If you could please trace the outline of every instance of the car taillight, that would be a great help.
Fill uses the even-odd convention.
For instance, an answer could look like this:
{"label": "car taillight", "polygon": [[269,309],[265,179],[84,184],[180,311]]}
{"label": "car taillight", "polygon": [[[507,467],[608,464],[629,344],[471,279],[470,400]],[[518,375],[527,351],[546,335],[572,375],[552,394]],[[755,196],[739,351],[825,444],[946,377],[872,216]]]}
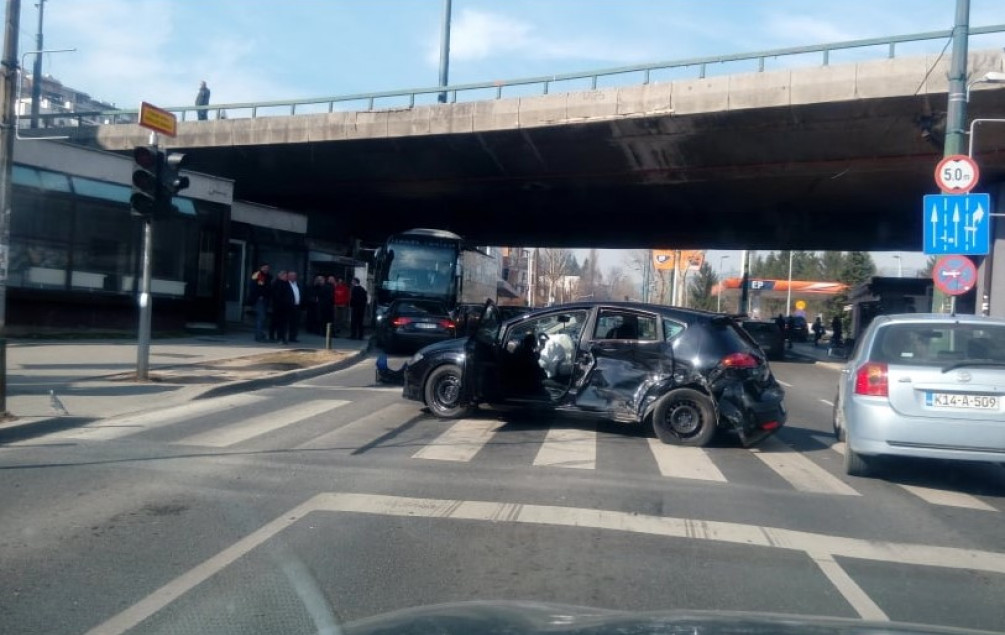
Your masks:
{"label": "car taillight", "polygon": [[753,355],[743,352],[737,352],[726,356],[720,361],[724,367],[736,369],[749,369],[758,367],[758,361]]}
{"label": "car taillight", "polygon": [[448,319],[440,320],[439,324],[442,328],[449,329],[455,329],[455,322]]}
{"label": "car taillight", "polygon": [[409,324],[413,321],[411,318],[403,317],[397,317],[392,320],[391,324],[395,327],[400,327]]}
{"label": "car taillight", "polygon": [[883,363],[869,362],[860,367],[856,373],[855,390],[855,394],[871,396],[876,396],[887,397],[889,392],[888,385],[888,369],[887,364]]}

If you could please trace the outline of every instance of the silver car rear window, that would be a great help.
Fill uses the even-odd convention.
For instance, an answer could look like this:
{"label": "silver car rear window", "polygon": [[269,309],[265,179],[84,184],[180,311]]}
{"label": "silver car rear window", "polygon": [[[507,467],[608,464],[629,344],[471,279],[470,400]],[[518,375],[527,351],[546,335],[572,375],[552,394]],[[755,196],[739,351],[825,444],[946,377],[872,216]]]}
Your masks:
{"label": "silver car rear window", "polygon": [[888,325],[878,330],[870,352],[870,360],[892,364],[921,365],[940,365],[950,362],[964,360],[986,360],[1005,362],[1005,326],[957,323],[907,323]]}

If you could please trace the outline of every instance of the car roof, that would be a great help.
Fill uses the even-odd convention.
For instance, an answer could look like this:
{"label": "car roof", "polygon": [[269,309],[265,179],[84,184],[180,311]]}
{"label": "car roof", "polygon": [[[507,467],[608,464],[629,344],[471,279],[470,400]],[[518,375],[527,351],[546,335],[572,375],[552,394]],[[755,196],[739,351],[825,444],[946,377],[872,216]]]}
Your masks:
{"label": "car roof", "polygon": [[900,314],[885,314],[876,317],[873,322],[879,325],[893,323],[902,323],[915,322],[981,324],[988,324],[1005,326],[1005,318],[965,314],[925,313],[904,313]]}
{"label": "car roof", "polygon": [[711,319],[723,316],[724,314],[688,308],[637,302],[609,301],[598,301],[596,302],[578,302],[561,304],[535,309],[531,312],[535,313],[557,309],[572,310],[577,309],[588,310],[594,307],[635,310],[659,313],[664,316],[690,320]]}

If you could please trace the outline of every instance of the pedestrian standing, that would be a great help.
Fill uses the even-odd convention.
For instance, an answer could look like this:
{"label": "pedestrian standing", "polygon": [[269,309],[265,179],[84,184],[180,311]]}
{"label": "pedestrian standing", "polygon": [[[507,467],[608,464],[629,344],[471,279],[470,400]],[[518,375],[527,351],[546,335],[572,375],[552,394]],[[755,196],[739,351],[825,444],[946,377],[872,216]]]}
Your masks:
{"label": "pedestrian standing", "polygon": [[320,296],[324,289],[324,277],[319,275],[315,277],[311,286],[305,290],[304,312],[305,314],[305,330],[310,333],[315,334],[321,334],[321,325]]}
{"label": "pedestrian standing", "polygon": [[835,315],[831,322],[832,333],[831,342],[833,347],[840,347],[842,344],[842,322],[839,316]]}
{"label": "pedestrian standing", "polygon": [[296,271],[289,271],[287,275],[287,281],[290,288],[290,293],[291,303],[289,308],[288,321],[288,341],[292,343],[299,342],[298,338],[301,316],[301,312],[303,308],[304,290],[300,287]]}
{"label": "pedestrian standing", "polygon": [[350,337],[353,339],[363,339],[363,320],[364,314],[368,301],[368,295],[365,289],[362,287],[358,278],[353,278],[349,304],[350,308]]}
{"label": "pedestrian standing", "polygon": [[335,284],[333,297],[334,305],[334,332],[336,336],[340,334],[341,330],[346,326],[351,294],[349,286],[339,277]]}
{"label": "pedestrian standing", "polygon": [[323,334],[326,327],[334,321],[334,296],[335,280],[334,276],[329,276],[326,280],[321,291],[319,293],[319,310],[321,330]]}
{"label": "pedestrian standing", "polygon": [[814,337],[814,348],[818,347],[819,342],[823,335],[825,329],[822,323],[822,318],[818,315],[815,320],[812,326]]}
{"label": "pedestrian standing", "polygon": [[289,307],[291,302],[290,297],[291,293],[287,281],[287,272],[283,270],[277,273],[276,279],[273,284],[272,301],[272,317],[270,324],[269,341],[279,340],[286,344]]}
{"label": "pedestrian standing", "polygon": [[255,316],[255,340],[260,343],[266,340],[265,327],[268,309],[271,302],[272,292],[272,277],[269,272],[270,268],[269,264],[264,263],[252,274],[247,303],[254,308]]}
{"label": "pedestrian standing", "polygon": [[787,345],[787,348],[792,349],[795,329],[795,321],[793,316],[789,315],[784,319],[785,331],[785,337]]}
{"label": "pedestrian standing", "polygon": [[[207,86],[205,81],[201,81],[195,102],[195,106],[208,106],[210,98],[210,91]],[[197,116],[198,120],[207,120],[208,113],[208,109],[202,108],[197,111]]]}

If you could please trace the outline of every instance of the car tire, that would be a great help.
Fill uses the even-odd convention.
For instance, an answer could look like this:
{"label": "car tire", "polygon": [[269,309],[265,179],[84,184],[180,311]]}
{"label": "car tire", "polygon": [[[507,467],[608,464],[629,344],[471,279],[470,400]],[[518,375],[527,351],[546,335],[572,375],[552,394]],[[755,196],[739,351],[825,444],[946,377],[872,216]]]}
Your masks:
{"label": "car tire", "polygon": [[864,477],[869,476],[872,470],[872,457],[867,457],[860,454],[851,449],[850,445],[846,441],[844,457],[844,466],[846,474],[851,476]]}
{"label": "car tire", "polygon": [[656,404],[652,417],[652,426],[657,437],[665,444],[702,447],[708,444],[715,435],[717,423],[713,407],[708,396],[694,389],[682,388],[666,394]]}
{"label": "car tire", "polygon": [[837,441],[844,442],[846,437],[843,427],[839,424],[838,417],[838,413],[840,406],[837,394],[834,399],[832,411],[832,425],[834,434]]}
{"label": "car tire", "polygon": [[424,387],[424,400],[431,413],[438,417],[448,419],[460,418],[472,412],[473,408],[469,405],[461,402],[461,368],[453,364],[445,364],[438,367],[431,372],[426,380]]}

